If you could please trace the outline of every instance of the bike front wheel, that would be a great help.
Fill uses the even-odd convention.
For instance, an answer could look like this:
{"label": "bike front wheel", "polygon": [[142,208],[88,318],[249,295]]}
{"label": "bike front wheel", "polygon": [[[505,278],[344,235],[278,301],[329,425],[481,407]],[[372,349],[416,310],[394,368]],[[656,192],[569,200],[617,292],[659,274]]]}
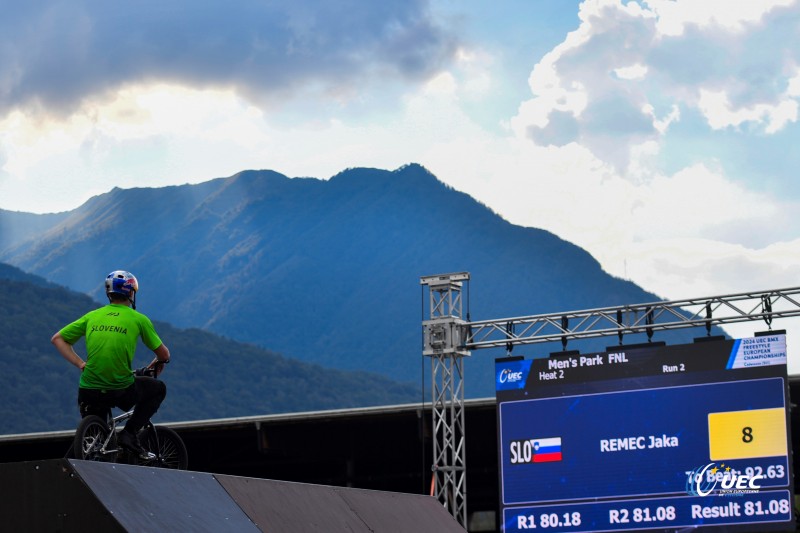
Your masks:
{"label": "bike front wheel", "polygon": [[188,468],[188,452],[183,441],[175,431],[169,428],[161,426],[149,426],[140,431],[139,438],[142,445],[148,452],[154,453],[156,457],[151,460],[139,460],[139,465],[184,470]]}
{"label": "bike front wheel", "polygon": [[72,450],[75,458],[85,460],[109,462],[116,462],[117,456],[116,435],[112,433],[108,425],[104,419],[95,415],[90,415],[83,418],[79,424],[74,438]]}

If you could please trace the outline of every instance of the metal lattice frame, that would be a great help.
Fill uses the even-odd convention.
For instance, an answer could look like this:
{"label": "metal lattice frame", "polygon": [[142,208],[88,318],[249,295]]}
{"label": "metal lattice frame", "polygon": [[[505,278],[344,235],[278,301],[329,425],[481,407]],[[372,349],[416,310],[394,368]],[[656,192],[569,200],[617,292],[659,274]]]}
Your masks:
{"label": "metal lattice frame", "polygon": [[466,477],[464,416],[463,357],[440,357],[432,356],[433,396],[433,457],[434,495],[459,522],[462,526],[466,527]]}
{"label": "metal lattice frame", "polygon": [[492,320],[470,322],[466,324],[465,347],[470,350],[522,344],[529,344],[590,338],[617,335],[621,340],[628,334],[645,333],[650,337],[654,331],[679,329],[691,327],[705,327],[709,333],[712,326],[763,319],[769,327],[773,319],[800,316],[800,287],[792,288],[681,300],[602,308],[598,309]]}
{"label": "metal lattice frame", "polygon": [[492,320],[469,322],[463,320],[461,283],[470,279],[466,272],[422,277],[420,284],[429,288],[430,320],[423,320],[424,347],[423,354],[432,360],[434,493],[463,527],[467,527],[464,407],[464,357],[470,354],[469,350],[560,341],[564,347],[571,340],[617,335],[621,345],[625,335],[644,333],[650,338],[655,331],[702,327],[710,334],[712,326],[757,320],[763,320],[770,328],[774,319],[800,316],[800,287],[690,299]]}
{"label": "metal lattice frame", "polygon": [[424,343],[423,355],[431,357],[432,383],[433,463],[432,467],[433,483],[433,494],[457,520],[462,526],[467,527],[466,489],[464,379],[464,358],[470,353],[463,348],[466,323],[463,319],[463,298],[461,290],[464,282],[470,279],[466,272],[439,276],[421,277],[421,285],[429,287],[429,320],[423,321]]}

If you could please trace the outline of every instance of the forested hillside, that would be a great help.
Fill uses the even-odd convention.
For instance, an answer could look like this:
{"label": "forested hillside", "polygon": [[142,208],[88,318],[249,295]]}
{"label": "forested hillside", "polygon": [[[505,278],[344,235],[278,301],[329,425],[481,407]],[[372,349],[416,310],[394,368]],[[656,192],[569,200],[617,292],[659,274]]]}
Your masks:
{"label": "forested hillside", "polygon": [[[420,401],[419,385],[397,383],[388,378],[370,373],[333,370],[287,358],[273,352],[194,329],[179,329],[156,321],[159,333],[172,352],[172,362],[162,375],[168,386],[168,396],[156,418],[162,421],[189,420],[404,403]],[[0,434],[35,432],[72,429],[79,421],[76,401],[78,370],[63,360],[50,343],[50,336],[62,326],[100,304],[87,296],[53,285],[0,263],[0,321],[3,325],[3,334],[0,338],[0,388],[3,392],[3,400],[0,404]],[[153,358],[143,345],[137,353],[137,367],[146,364]],[[81,340],[76,346],[78,353],[85,357],[84,345]],[[8,277],[27,277],[28,281],[12,280]]]}

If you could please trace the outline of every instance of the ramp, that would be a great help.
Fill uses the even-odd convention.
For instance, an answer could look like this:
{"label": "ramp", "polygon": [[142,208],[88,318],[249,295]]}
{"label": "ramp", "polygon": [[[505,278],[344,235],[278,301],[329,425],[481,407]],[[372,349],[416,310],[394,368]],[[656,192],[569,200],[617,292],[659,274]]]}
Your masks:
{"label": "ramp", "polygon": [[76,476],[72,467],[66,460],[52,460],[48,461],[0,464],[0,482],[4,488],[4,493],[0,500],[0,526],[4,531],[69,532],[84,530],[105,531],[113,533],[126,531],[119,523],[98,501],[82,480]]}
{"label": "ramp", "polygon": [[360,532],[460,532],[464,531],[433,497],[315,485],[115,464],[59,459],[20,463],[0,464],[0,483],[7,488],[0,502],[0,522],[4,530],[77,532],[89,529],[112,532],[137,531],[278,532],[337,531]]}
{"label": "ramp", "polygon": [[101,504],[120,524],[124,531],[200,531],[258,533],[258,529],[229,496],[212,474],[86,461],[69,460],[70,464]]}
{"label": "ramp", "polygon": [[283,532],[335,531],[370,532],[465,532],[435,498],[427,496],[334,487],[225,476],[216,476],[220,483],[249,517],[262,531]]}

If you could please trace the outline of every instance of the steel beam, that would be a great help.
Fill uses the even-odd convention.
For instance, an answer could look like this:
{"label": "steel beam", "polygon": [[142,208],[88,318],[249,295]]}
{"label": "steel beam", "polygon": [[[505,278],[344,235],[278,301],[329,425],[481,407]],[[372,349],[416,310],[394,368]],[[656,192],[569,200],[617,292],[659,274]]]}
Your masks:
{"label": "steel beam", "polygon": [[658,302],[538,315],[468,322],[464,348],[468,350],[516,345],[591,338],[615,335],[622,339],[626,334],[645,333],[651,336],[654,331],[679,329],[691,327],[704,327],[709,333],[712,326],[763,319],[769,327],[773,319],[800,316],[800,287],[680,300]]}

